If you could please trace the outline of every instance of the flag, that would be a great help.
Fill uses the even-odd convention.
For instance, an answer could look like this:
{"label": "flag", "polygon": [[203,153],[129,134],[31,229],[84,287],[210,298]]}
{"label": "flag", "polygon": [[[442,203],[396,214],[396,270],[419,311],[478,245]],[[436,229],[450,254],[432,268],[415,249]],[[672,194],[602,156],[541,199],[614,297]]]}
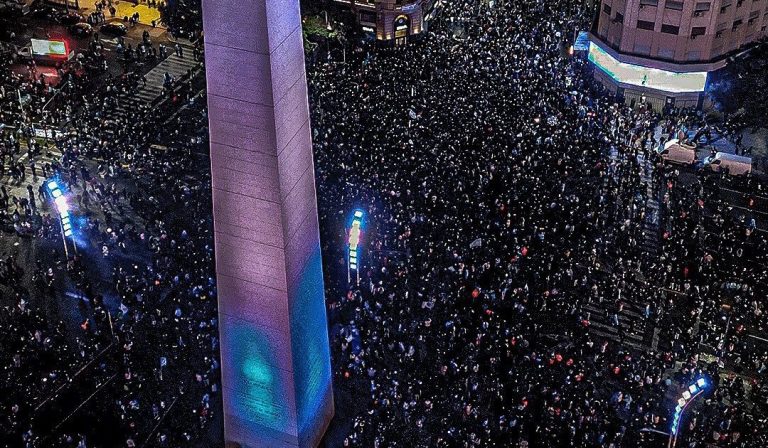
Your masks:
{"label": "flag", "polygon": [[167,365],[167,358],[165,357],[160,357],[160,367],[163,367]]}
{"label": "flag", "polygon": [[479,248],[482,246],[482,240],[483,239],[479,238],[470,243],[469,247],[472,249]]}

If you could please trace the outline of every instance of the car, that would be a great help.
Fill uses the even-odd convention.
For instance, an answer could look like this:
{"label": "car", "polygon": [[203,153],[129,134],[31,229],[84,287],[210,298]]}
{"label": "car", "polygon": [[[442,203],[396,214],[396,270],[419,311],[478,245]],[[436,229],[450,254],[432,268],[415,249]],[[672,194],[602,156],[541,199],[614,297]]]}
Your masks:
{"label": "car", "polygon": [[100,27],[100,33],[113,36],[122,36],[126,35],[128,31],[127,27],[123,24],[119,22],[110,22],[106,23]]}
{"label": "car", "polygon": [[752,158],[723,152],[717,152],[716,155],[705,158],[703,162],[704,167],[707,167],[714,172],[725,172],[734,176],[750,174],[752,165]]}
{"label": "car", "polygon": [[695,146],[684,144],[677,139],[672,139],[665,143],[664,148],[660,153],[661,156],[664,161],[670,163],[684,165],[694,165],[696,158],[696,151]]}
{"label": "car", "polygon": [[78,23],[69,27],[69,31],[72,35],[82,37],[91,35],[93,32],[93,28],[90,24],[84,23]]}
{"label": "car", "polygon": [[51,21],[56,21],[61,12],[57,9],[53,7],[49,6],[42,6],[35,9],[31,12],[30,16],[37,19],[41,19]]}
{"label": "car", "polygon": [[22,47],[18,47],[16,50],[16,54],[17,58],[21,61],[28,62],[33,60],[33,56],[31,46],[26,46]]}
{"label": "car", "polygon": [[80,14],[75,12],[65,12],[57,16],[56,21],[61,24],[67,26],[71,26],[85,21],[84,17]]}

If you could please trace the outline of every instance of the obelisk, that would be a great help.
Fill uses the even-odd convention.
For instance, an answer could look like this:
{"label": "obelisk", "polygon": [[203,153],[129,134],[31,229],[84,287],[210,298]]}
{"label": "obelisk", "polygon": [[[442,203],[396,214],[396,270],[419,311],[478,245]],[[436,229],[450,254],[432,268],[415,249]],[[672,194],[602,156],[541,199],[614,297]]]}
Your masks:
{"label": "obelisk", "polygon": [[299,0],[203,0],[203,14],[209,121],[216,263],[220,328],[225,442],[243,447],[316,447],[333,415],[333,403],[328,332],[325,306],[301,21]]}

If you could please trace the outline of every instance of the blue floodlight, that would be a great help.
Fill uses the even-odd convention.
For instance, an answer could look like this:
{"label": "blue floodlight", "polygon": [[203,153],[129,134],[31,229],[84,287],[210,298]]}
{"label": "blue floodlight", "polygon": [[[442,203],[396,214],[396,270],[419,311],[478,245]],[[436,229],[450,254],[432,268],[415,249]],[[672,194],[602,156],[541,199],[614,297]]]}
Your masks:
{"label": "blue floodlight", "polygon": [[700,388],[704,388],[706,385],[707,384],[705,378],[699,378],[696,383]]}
{"label": "blue floodlight", "polygon": [[60,188],[59,187],[57,183],[57,182],[52,180],[48,182],[47,187],[52,191]]}
{"label": "blue floodlight", "polygon": [[58,189],[55,189],[51,190],[51,195],[52,195],[54,199],[56,199],[62,196],[62,194],[61,190],[57,188]]}

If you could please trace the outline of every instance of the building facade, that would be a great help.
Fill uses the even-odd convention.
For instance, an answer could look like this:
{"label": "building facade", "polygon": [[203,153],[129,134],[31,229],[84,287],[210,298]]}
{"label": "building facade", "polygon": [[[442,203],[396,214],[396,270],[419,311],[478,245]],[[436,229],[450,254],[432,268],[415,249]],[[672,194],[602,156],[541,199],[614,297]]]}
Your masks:
{"label": "building facade", "polygon": [[[637,76],[644,81],[638,84],[624,82],[622,75],[597,63],[603,69],[595,75],[612,90],[622,89],[625,97],[634,99],[644,97],[655,103],[661,100],[665,105],[675,101],[677,106],[693,106],[701,101],[703,88],[697,83],[686,87],[684,78],[680,86],[675,86],[677,74],[709,73],[723,67],[729,58],[766,36],[768,21],[768,0],[602,0],[591,34],[592,44],[596,49],[590,48],[590,60],[601,58],[610,66],[628,70],[633,66],[654,70]],[[659,84],[652,81],[660,76],[666,80]],[[665,76],[658,71],[669,72]],[[592,53],[601,53],[594,57]]]}
{"label": "building facade", "polygon": [[227,447],[317,447],[334,413],[330,357],[316,199],[312,148],[299,0],[203,0],[211,168],[225,442]]}
{"label": "building facade", "polygon": [[349,7],[354,13],[359,24],[365,32],[373,34],[378,41],[401,45],[418,36],[425,30],[425,15],[431,8],[434,0],[334,0],[338,3]]}

